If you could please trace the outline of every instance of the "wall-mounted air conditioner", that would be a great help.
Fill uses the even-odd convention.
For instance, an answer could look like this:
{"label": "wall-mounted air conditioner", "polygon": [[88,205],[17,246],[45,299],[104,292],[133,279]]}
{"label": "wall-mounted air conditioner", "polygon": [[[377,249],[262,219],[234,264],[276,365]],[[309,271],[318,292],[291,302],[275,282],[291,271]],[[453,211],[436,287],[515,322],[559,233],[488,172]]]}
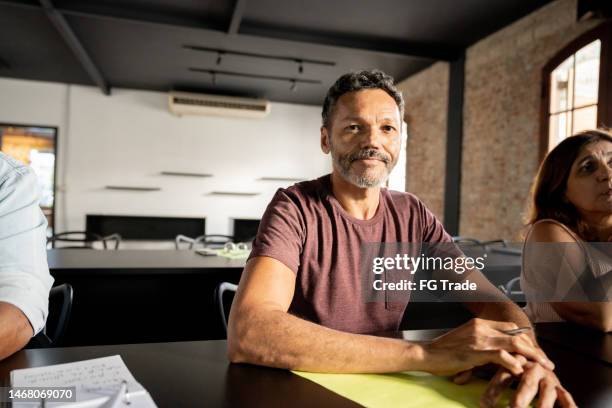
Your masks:
{"label": "wall-mounted air conditioner", "polygon": [[261,99],[224,96],[181,92],[174,92],[169,92],[169,108],[171,112],[179,116],[186,115],[203,115],[226,116],[250,118],[262,118],[268,115],[270,111],[270,105],[269,101]]}

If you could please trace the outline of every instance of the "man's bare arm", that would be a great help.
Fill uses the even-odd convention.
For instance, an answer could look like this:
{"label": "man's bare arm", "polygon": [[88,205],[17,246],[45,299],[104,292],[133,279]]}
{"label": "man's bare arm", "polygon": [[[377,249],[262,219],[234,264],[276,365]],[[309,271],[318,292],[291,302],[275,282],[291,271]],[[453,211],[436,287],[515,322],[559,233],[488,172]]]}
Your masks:
{"label": "man's bare arm", "polygon": [[244,362],[274,367],[310,371],[335,372],[388,372],[422,368],[423,352],[421,347],[396,339],[392,339],[346,333],[330,329],[298,318],[287,313],[290,304],[293,297],[295,284],[295,274],[280,262],[268,257],[258,257],[248,262],[243,275],[230,313],[228,332],[228,352],[232,362]]}
{"label": "man's bare arm", "polygon": [[440,340],[427,345],[415,344],[401,340],[339,332],[298,318],[287,313],[294,294],[295,274],[279,261],[266,257],[258,257],[249,261],[243,274],[231,311],[228,330],[228,354],[231,361],[307,371],[322,372],[389,372],[409,370],[419,370],[439,374],[451,374],[491,362],[507,367],[512,373],[519,374],[523,371],[520,362],[510,353],[521,353],[534,360],[541,358],[538,351],[526,345],[513,342],[511,337],[502,334],[500,330],[516,328],[514,324],[475,320],[446,335]]}
{"label": "man's bare arm", "polygon": [[25,346],[31,338],[33,334],[32,328],[27,318],[20,309],[13,305],[5,302],[0,302],[0,359],[3,359],[11,355]]}
{"label": "man's bare arm", "polygon": [[[467,308],[476,316],[483,319],[510,322],[514,323],[519,327],[529,327],[532,329],[524,334],[531,339],[537,345],[535,332],[531,322],[527,316],[520,307],[500,293],[500,297],[499,301],[483,302],[465,302],[464,305]],[[489,290],[498,290],[491,283]]]}
{"label": "man's bare arm", "polygon": [[[480,270],[474,268],[462,274],[458,274],[453,271],[436,271],[434,276],[438,279],[447,279],[454,282],[463,282],[467,280],[476,284],[477,290],[474,292],[466,292],[452,293],[453,299],[460,300],[464,306],[475,316],[482,319],[514,323],[519,327],[529,327],[533,328],[529,319],[522,309],[511,300],[489,281]],[[535,343],[536,340],[534,331],[531,330],[525,334]],[[479,301],[471,301],[476,298]]]}
{"label": "man's bare arm", "polygon": [[[527,406],[539,391],[540,401],[544,406],[551,406],[557,400],[563,408],[572,408],[576,406],[571,395],[565,390],[552,370],[552,367],[528,361],[523,356],[518,356],[522,363],[525,371],[512,399],[512,406]],[[544,355],[543,351],[538,346],[534,329],[526,314],[514,303],[494,287],[478,269],[470,272],[470,279],[478,282],[478,290],[484,290],[487,294],[486,298],[493,300],[492,294],[499,293],[499,301],[479,302],[464,302],[464,304],[472,313],[481,318],[515,323],[518,327],[532,327],[529,331],[520,335],[529,339],[531,344],[535,347]],[[495,406],[499,397],[512,380],[513,376],[502,366],[493,377],[486,391],[481,397],[480,407],[491,407]],[[471,376],[471,372],[467,371],[456,377],[454,382],[461,383],[467,382]],[[517,336],[515,341],[520,341]],[[543,400],[548,401],[543,404]]]}

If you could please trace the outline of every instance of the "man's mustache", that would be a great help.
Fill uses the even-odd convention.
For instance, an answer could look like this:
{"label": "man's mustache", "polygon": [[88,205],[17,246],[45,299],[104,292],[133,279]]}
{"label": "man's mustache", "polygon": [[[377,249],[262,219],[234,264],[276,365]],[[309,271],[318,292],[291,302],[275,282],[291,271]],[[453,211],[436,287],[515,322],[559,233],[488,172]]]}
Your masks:
{"label": "man's mustache", "polygon": [[391,161],[390,157],[379,151],[375,149],[366,149],[350,154],[347,158],[350,163],[351,163],[357,160],[368,159],[376,159],[381,161],[387,164]]}

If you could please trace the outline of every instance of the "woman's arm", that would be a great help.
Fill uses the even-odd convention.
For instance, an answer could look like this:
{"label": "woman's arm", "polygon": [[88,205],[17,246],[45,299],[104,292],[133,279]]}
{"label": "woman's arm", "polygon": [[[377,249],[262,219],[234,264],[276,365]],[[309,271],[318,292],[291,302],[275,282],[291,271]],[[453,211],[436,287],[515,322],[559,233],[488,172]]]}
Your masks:
{"label": "woman's arm", "polygon": [[551,305],[558,314],[566,320],[594,328],[603,332],[612,332],[612,302],[551,302]]}
{"label": "woman's arm", "polygon": [[[606,332],[612,331],[612,302],[604,302],[568,301],[558,302],[550,301],[548,302],[559,316],[568,321],[587,326]],[[572,235],[559,225],[551,222],[543,222],[534,226],[532,231],[528,238],[527,243],[544,243],[575,244],[577,249],[579,244]],[[572,270],[581,272],[585,268],[587,260],[581,251],[565,251],[567,266]],[[569,252],[576,252],[569,255],[566,254]],[[557,279],[564,279],[560,275]]]}

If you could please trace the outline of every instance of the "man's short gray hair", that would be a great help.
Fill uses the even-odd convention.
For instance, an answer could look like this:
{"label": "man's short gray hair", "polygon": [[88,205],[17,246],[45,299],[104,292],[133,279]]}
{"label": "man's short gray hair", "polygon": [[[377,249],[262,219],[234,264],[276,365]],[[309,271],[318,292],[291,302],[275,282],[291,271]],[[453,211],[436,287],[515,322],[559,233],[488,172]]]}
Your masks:
{"label": "man's short gray hair", "polygon": [[329,128],[329,122],[338,99],[346,93],[367,89],[381,89],[388,93],[395,101],[398,106],[400,113],[400,119],[403,120],[404,110],[404,101],[401,92],[397,90],[394,84],[394,78],[379,70],[374,69],[372,70],[365,70],[344,74],[329,88],[323,105],[322,114],[322,122],[324,127]]}

